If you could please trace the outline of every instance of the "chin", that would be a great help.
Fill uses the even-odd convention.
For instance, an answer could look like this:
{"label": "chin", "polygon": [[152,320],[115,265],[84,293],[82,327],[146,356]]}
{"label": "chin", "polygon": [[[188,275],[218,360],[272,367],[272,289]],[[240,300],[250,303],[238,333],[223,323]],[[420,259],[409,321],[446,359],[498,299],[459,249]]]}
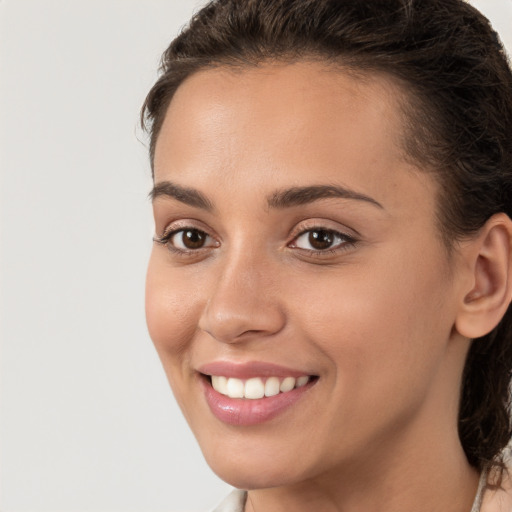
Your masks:
{"label": "chin", "polygon": [[260,467],[252,464],[247,460],[242,464],[231,464],[227,461],[219,464],[217,463],[212,464],[207,461],[214,472],[217,476],[235,488],[247,490],[262,489],[282,486],[292,484],[301,480],[297,475],[290,475],[286,468],[276,468]]}
{"label": "chin", "polygon": [[216,475],[224,481],[236,488],[245,490],[269,488],[287,485],[292,485],[308,478],[305,466],[296,460],[297,454],[295,450],[293,455],[285,449],[279,449],[274,446],[266,446],[259,444],[228,443],[224,448],[220,442],[212,446],[201,446],[207,463]]}

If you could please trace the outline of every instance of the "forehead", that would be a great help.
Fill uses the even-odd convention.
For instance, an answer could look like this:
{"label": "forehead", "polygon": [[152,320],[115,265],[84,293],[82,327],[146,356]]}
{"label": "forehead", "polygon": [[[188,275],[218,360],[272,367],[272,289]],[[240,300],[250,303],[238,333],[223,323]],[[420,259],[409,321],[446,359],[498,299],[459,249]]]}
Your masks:
{"label": "forehead", "polygon": [[318,62],[299,62],[291,64],[275,63],[237,69],[223,67],[196,72],[180,86],[170,104],[156,144],[154,167],[156,182],[171,178],[179,182],[182,177],[204,183],[211,179],[232,184],[235,179],[240,187],[270,184],[275,188],[293,185],[309,184],[318,180],[341,183],[376,197],[395,191],[400,168],[407,168],[408,173],[418,174],[416,168],[406,162],[402,151],[403,125],[402,103],[406,95],[401,87],[385,74],[356,74],[338,67],[330,67]]}
{"label": "forehead", "polygon": [[[308,132],[329,142],[330,136],[340,136],[339,144],[351,144],[357,139],[361,142],[368,140],[375,142],[384,134],[388,148],[401,152],[403,127],[401,103],[405,96],[402,89],[390,77],[381,73],[363,74],[317,62],[298,62],[293,64],[279,63],[269,63],[257,66],[240,68],[224,67],[202,70],[191,75],[177,90],[168,108],[156,145],[157,157],[164,138],[166,146],[173,141],[178,145],[207,142],[210,137],[228,137],[235,141],[249,124],[255,139],[258,135],[261,142],[271,142],[273,134],[280,133],[284,127],[289,133],[289,138]],[[350,130],[342,131],[343,126],[350,126]],[[332,131],[332,125],[336,125],[336,131]]]}

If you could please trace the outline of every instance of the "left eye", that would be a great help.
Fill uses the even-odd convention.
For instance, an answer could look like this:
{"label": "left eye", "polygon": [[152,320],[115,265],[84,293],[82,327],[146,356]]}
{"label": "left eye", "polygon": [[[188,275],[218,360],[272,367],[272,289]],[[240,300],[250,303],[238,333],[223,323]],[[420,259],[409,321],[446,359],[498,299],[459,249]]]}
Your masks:
{"label": "left eye", "polygon": [[319,229],[312,229],[304,232],[295,239],[292,246],[302,249],[318,251],[323,251],[335,248],[348,242],[349,243],[353,241],[351,238],[338,232],[331,230],[317,228]]}

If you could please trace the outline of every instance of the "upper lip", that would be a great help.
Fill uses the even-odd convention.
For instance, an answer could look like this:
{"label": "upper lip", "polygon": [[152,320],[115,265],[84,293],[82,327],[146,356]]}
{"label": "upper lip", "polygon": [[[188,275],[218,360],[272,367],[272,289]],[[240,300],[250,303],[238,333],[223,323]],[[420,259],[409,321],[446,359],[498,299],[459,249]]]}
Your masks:
{"label": "upper lip", "polygon": [[301,376],[311,375],[309,372],[286,367],[272,363],[258,361],[242,362],[225,361],[221,360],[205,364],[199,367],[198,371],[203,374],[208,375],[231,377],[242,379],[247,379],[255,377],[268,377],[272,376],[281,377],[293,377],[297,378]]}

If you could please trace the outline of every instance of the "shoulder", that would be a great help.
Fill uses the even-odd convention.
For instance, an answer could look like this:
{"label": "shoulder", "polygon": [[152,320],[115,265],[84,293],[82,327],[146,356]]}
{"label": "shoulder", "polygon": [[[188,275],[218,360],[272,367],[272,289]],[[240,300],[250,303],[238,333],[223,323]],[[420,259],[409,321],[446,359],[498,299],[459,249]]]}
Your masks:
{"label": "shoulder", "polygon": [[243,512],[244,510],[247,497],[246,491],[235,489],[211,512]]}

